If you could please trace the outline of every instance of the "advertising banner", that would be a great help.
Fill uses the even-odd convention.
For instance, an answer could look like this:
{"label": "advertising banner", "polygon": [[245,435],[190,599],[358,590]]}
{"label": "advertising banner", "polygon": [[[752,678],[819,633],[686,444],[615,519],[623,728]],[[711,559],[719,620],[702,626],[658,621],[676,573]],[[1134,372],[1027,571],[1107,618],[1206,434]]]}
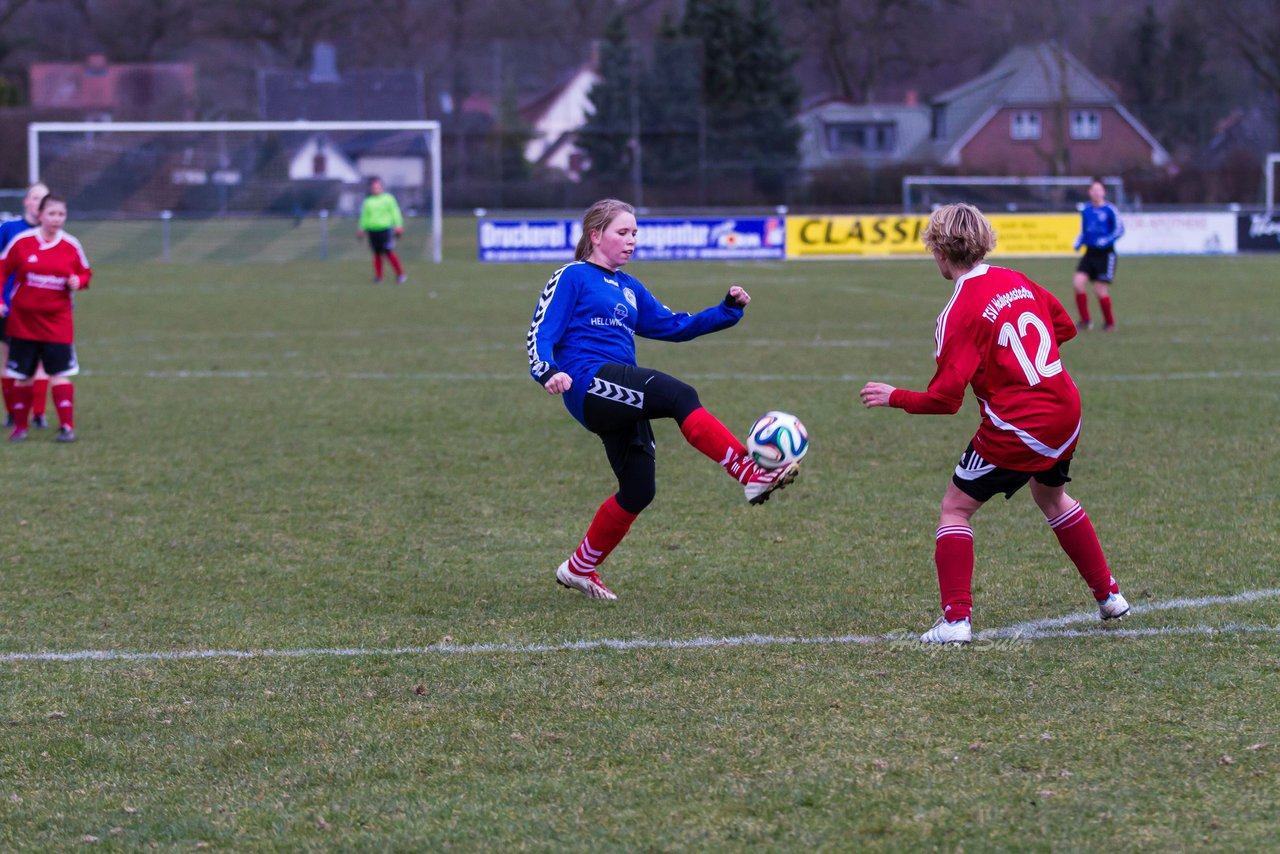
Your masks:
{"label": "advertising banner", "polygon": [[1115,246],[1120,255],[1163,254],[1234,254],[1237,250],[1237,215],[1230,213],[1120,213],[1125,232]]}
{"label": "advertising banner", "polygon": [[997,234],[997,245],[990,257],[1043,257],[1068,256],[1073,254],[1073,244],[1080,231],[1081,220],[1079,214],[994,214],[989,216]]}
{"label": "advertising banner", "polygon": [[[786,233],[783,217],[663,218],[644,217],[639,223],[635,260],[781,259],[785,257]],[[478,223],[478,259],[483,262],[540,261],[571,261],[581,230],[580,219],[485,219]]]}
{"label": "advertising banner", "polygon": [[[928,223],[928,215],[842,215],[838,216],[787,216],[787,258],[928,256],[920,237]],[[1072,214],[1024,215],[995,214],[989,217],[997,232],[997,246],[992,256],[1067,256],[1072,254],[1072,244],[1079,231],[1079,216]]]}
{"label": "advertising banner", "polygon": [[1280,251],[1280,216],[1268,216],[1264,214],[1247,214],[1237,216],[1237,242],[1239,251]]}
{"label": "advertising banner", "polygon": [[926,255],[920,236],[927,224],[929,217],[922,215],[838,215],[834,216],[787,216],[786,221],[788,258],[861,256],[859,257],[880,257],[898,255]]}

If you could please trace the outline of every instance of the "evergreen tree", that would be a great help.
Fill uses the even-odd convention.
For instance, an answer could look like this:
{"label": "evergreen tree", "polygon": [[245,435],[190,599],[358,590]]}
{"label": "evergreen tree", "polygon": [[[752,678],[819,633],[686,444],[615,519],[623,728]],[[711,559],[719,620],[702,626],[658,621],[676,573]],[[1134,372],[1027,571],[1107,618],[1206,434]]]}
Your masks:
{"label": "evergreen tree", "polygon": [[743,119],[749,130],[749,144],[747,149],[757,162],[752,173],[755,186],[772,199],[779,199],[799,162],[797,148],[802,132],[793,120],[800,104],[800,87],[792,71],[798,57],[785,46],[770,0],[750,0],[738,78],[740,83],[739,101],[746,108]]}
{"label": "evergreen tree", "polygon": [[756,188],[770,198],[779,198],[798,161],[797,147],[801,133],[792,121],[799,101],[799,87],[793,73],[796,56],[786,48],[769,0],[748,0],[750,7],[744,17],[737,0],[688,0],[683,28],[687,36],[700,40],[703,47],[703,95],[706,112],[708,157],[724,175],[749,177]]}
{"label": "evergreen tree", "polygon": [[699,147],[702,93],[700,58],[697,42],[681,38],[679,29],[669,16],[664,15],[654,47],[651,69],[640,81],[643,164],[646,182],[667,185],[686,184],[697,179],[700,158]]}
{"label": "evergreen tree", "polygon": [[578,143],[589,159],[587,174],[591,177],[608,181],[626,180],[631,174],[633,159],[631,140],[633,128],[632,100],[634,96],[634,56],[623,17],[619,14],[609,21],[600,50],[598,71],[601,79],[589,92],[593,113],[578,133]]}

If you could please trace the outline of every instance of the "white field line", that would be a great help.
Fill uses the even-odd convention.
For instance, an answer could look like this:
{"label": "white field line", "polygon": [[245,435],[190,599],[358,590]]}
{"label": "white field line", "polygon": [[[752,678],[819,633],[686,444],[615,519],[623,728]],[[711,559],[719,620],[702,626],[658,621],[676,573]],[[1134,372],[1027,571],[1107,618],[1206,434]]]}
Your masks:
{"label": "white field line", "polygon": [[[601,639],[539,644],[494,643],[457,645],[453,644],[383,648],[306,648],[292,649],[129,651],[99,650],[20,652],[0,653],[0,663],[102,661],[175,661],[179,660],[334,657],[433,656],[574,652],[607,649],[622,651],[655,649],[689,650],[693,649],[806,645],[824,646],[847,645],[910,644],[916,636],[912,633],[898,632],[883,635],[781,636],[755,634],[726,637],[707,636],[683,639]],[[980,642],[1004,639],[1025,641],[1052,638],[1140,637],[1167,635],[1209,635],[1239,633],[1280,633],[1280,625],[1249,625],[1237,624],[1123,628],[1096,626],[1093,630],[1067,629],[1062,626],[1099,621],[1096,612],[1090,611],[1057,618],[1029,621],[979,632],[974,639]],[[1280,597],[1280,588],[1229,595],[1175,600],[1134,606],[1133,614],[1216,606]]]}
{"label": "white field line", "polygon": [[[177,379],[278,380],[431,381],[529,382],[526,373],[450,372],[382,372],[223,370],[159,370],[139,371],[81,370],[81,376],[137,378],[155,380]],[[1193,372],[1126,374],[1075,374],[1079,380],[1103,382],[1153,382],[1280,378],[1280,370],[1232,370]],[[685,373],[680,376],[691,380],[710,381],[794,382],[861,384],[872,378],[867,374],[842,374],[838,375],[766,373]],[[918,376],[879,374],[878,380],[904,382],[919,378]]]}

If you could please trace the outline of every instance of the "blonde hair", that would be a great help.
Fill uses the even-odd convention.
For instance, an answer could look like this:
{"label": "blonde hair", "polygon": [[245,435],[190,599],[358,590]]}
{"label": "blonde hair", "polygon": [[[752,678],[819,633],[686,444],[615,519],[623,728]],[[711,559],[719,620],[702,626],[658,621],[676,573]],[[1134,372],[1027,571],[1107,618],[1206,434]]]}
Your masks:
{"label": "blonde hair", "polygon": [[974,267],[996,246],[996,232],[988,219],[974,206],[963,202],[940,207],[932,213],[927,227],[922,235],[922,240],[931,252],[937,251],[952,264],[962,267]]}
{"label": "blonde hair", "polygon": [[584,214],[582,222],[582,232],[575,249],[575,260],[580,261],[586,260],[591,254],[593,247],[590,236],[592,231],[603,232],[617,215],[624,213],[635,214],[634,206],[616,199],[602,199],[591,205]]}

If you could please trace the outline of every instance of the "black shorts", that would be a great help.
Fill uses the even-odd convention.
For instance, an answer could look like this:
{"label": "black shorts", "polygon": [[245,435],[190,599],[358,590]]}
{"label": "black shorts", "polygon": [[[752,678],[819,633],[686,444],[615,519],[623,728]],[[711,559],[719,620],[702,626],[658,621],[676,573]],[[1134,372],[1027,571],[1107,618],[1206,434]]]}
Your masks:
{"label": "black shorts", "polygon": [[380,254],[392,251],[395,247],[395,237],[394,230],[390,229],[384,229],[382,230],[371,230],[367,232],[370,248],[376,254]]}
{"label": "black shorts", "polygon": [[999,493],[1004,493],[1007,500],[1032,479],[1046,486],[1053,487],[1062,486],[1071,480],[1069,476],[1070,459],[1059,460],[1049,469],[1034,472],[1012,470],[991,464],[979,455],[971,442],[957,464],[952,481],[961,491],[978,501],[985,502]]}
{"label": "black shorts", "polygon": [[1117,261],[1117,256],[1114,249],[1105,249],[1087,248],[1078,265],[1077,271],[1085,274],[1092,281],[1101,282],[1109,284],[1113,282]]}
{"label": "black shorts", "polygon": [[79,373],[79,366],[77,362],[73,344],[45,342],[12,337],[9,342],[9,353],[4,372],[6,376],[22,380],[27,380],[33,378],[39,365],[43,364],[45,371],[50,377],[73,376]]}
{"label": "black shorts", "polygon": [[6,329],[7,325],[7,315],[0,315],[0,342],[7,343]]}
{"label": "black shorts", "polygon": [[607,362],[598,370],[585,397],[583,408],[584,422],[587,428],[602,437],[616,472],[629,447],[641,447],[652,457],[655,444],[650,418],[673,418],[680,424],[692,412],[701,406],[696,390],[677,379],[656,370]]}

